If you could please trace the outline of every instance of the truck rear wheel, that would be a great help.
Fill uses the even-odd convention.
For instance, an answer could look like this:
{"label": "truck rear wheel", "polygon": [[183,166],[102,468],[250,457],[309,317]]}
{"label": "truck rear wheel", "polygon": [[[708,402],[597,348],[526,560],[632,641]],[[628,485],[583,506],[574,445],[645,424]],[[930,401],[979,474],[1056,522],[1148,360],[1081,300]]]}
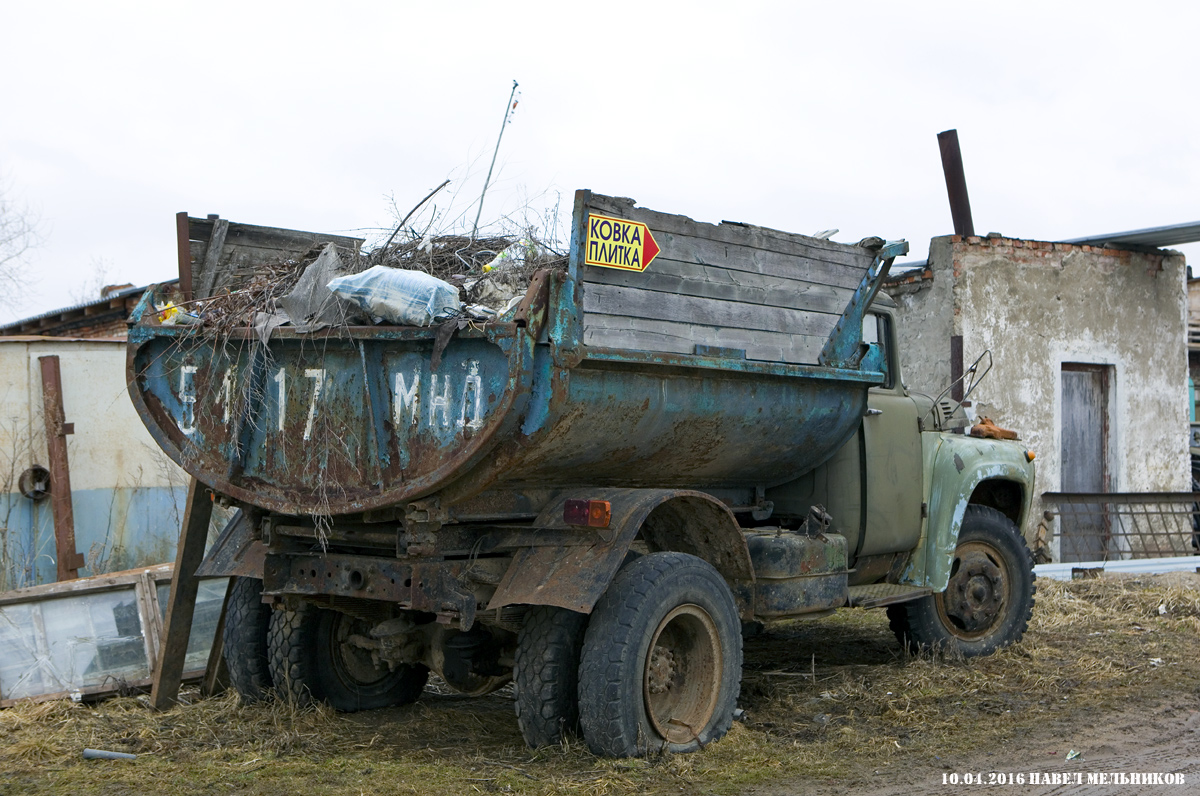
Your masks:
{"label": "truck rear wheel", "polygon": [[350,642],[351,635],[367,636],[370,629],[366,622],[341,612],[322,609],[304,602],[296,610],[275,610],[271,618],[268,645],[271,675],[279,694],[303,706],[321,700],[339,711],[350,712],[410,703],[420,695],[428,677],[428,668],[420,664],[400,665],[390,670],[386,664],[374,665],[370,651]]}
{"label": "truck rear wheel", "polygon": [[739,614],[731,592],[720,574],[704,560],[683,553],[663,552],[642,556],[620,570],[594,609],[585,634],[579,673],[580,718],[585,740],[595,754],[617,757],[634,756],[665,748],[677,753],[693,751],[721,738],[730,728],[740,688],[742,649]]}
{"label": "truck rear wheel", "polygon": [[967,507],[954,556],[948,587],[945,592],[887,608],[891,628],[903,644],[912,649],[938,648],[956,651],[965,657],[986,655],[1021,639],[1031,617],[1034,603],[1033,559],[1015,524],[998,510],[984,506],[973,505]]}
{"label": "truck rear wheel", "polygon": [[528,610],[519,634],[515,660],[516,712],[519,727],[527,744],[533,748],[561,743],[565,734],[577,732],[579,724],[578,673],[581,650],[588,621],[588,615],[553,606],[538,606]]}
{"label": "truck rear wheel", "polygon": [[262,602],[262,580],[248,577],[234,577],[231,584],[222,637],[223,652],[231,683],[243,702],[252,703],[263,700],[273,686],[270,671],[267,641],[272,608]]}

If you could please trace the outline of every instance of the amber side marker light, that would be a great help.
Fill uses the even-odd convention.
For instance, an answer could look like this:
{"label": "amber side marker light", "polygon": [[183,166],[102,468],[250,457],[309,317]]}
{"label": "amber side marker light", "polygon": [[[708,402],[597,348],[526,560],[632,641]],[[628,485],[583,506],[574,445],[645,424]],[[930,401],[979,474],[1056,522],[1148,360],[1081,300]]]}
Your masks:
{"label": "amber side marker light", "polygon": [[593,500],[571,499],[566,501],[564,509],[564,521],[570,525],[600,528],[607,528],[611,520],[611,502],[602,500]]}
{"label": "amber side marker light", "polygon": [[1025,456],[1028,462],[1033,462],[1037,455],[1031,450],[1025,450]]}

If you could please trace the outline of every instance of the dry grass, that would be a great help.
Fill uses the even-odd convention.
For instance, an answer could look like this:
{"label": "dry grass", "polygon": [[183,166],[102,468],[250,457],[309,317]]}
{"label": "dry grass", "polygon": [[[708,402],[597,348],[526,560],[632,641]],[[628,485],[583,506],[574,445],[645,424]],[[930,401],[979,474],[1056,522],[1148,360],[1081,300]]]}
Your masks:
{"label": "dry grass", "polygon": [[[968,661],[906,656],[890,635],[882,612],[847,611],[829,619],[785,624],[747,641],[742,706],[747,712],[726,739],[699,754],[634,761],[598,760],[578,742],[533,752],[522,745],[508,694],[466,699],[429,693],[414,706],[352,715],[297,709],[282,703],[243,707],[231,696],[203,700],[157,715],[136,699],[115,699],[93,707],[62,702],[20,706],[0,714],[0,792],[157,793],[450,793],[607,794],[704,792],[735,793],[754,785],[833,779],[849,783],[873,771],[930,764],[1055,733],[1070,734],[1132,703],[1150,708],[1163,701],[1198,702],[1189,664],[1200,655],[1200,577],[1039,582],[1038,606],[1026,640],[989,658]],[[83,747],[137,752],[135,762],[82,761]]]}

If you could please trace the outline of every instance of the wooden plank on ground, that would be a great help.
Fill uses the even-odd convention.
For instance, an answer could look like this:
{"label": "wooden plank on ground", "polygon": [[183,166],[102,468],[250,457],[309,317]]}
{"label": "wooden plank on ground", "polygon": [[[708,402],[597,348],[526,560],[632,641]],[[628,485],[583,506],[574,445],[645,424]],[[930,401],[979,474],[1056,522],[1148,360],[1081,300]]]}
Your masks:
{"label": "wooden plank on ground", "polygon": [[[141,678],[130,681],[110,682],[101,685],[85,686],[67,691],[63,691],[16,698],[0,698],[0,708],[8,708],[23,703],[38,703],[70,698],[74,699],[78,695],[85,701],[92,701],[124,691],[143,694],[151,688],[152,682],[151,678]],[[182,682],[188,684],[200,682],[204,674],[203,671],[196,670],[183,673]]]}
{"label": "wooden plank on ground", "polygon": [[194,574],[202,560],[212,511],[210,490],[193,478],[190,483],[183,523],[179,538],[157,668],[154,673],[151,703],[155,709],[164,710],[176,702],[182,677],[199,583]]}

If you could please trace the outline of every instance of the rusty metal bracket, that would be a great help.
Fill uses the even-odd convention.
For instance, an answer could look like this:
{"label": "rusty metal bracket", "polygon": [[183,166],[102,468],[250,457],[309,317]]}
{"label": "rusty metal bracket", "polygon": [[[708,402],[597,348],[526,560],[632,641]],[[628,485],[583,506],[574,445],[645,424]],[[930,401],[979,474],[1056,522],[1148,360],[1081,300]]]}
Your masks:
{"label": "rusty metal bracket", "polygon": [[[818,364],[825,367],[858,369],[869,350],[869,346],[864,346],[862,339],[862,324],[866,313],[889,271],[895,258],[908,252],[909,246],[906,240],[885,242],[878,250],[871,266],[867,271],[826,342],[818,358]],[[873,363],[877,366],[883,363],[876,358]]]}
{"label": "rusty metal bracket", "polygon": [[540,334],[541,328],[544,324],[546,310],[549,304],[549,289],[550,269],[541,269],[534,273],[525,295],[517,305],[514,316],[514,321],[518,326],[527,328],[532,336],[536,337]]}
{"label": "rusty metal bracket", "polygon": [[397,538],[397,555],[401,557],[418,557],[435,555],[437,550],[437,533],[448,519],[448,514],[442,507],[437,497],[430,499],[412,502],[405,507],[404,530]]}
{"label": "rusty metal bracket", "polygon": [[476,596],[460,583],[469,565],[468,561],[399,562],[371,556],[269,553],[265,558],[263,572],[264,596],[346,597],[391,602],[407,609],[457,617],[461,629],[467,630],[474,624],[477,606]]}

